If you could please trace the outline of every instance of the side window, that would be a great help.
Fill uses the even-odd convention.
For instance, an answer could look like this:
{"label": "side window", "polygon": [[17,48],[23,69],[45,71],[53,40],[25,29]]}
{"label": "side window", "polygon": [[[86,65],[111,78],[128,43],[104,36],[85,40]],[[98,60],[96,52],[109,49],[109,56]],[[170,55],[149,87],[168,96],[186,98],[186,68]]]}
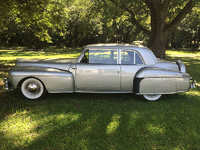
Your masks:
{"label": "side window", "polygon": [[89,63],[93,63],[104,64],[117,64],[117,60],[118,56],[117,50],[89,50]]}
{"label": "side window", "polygon": [[130,50],[121,50],[121,64],[134,65],[143,64],[143,62],[140,56],[136,51]]}
{"label": "side window", "polygon": [[136,64],[143,64],[143,62],[140,56],[136,51],[135,54]]}
{"label": "side window", "polygon": [[134,64],[134,51],[130,50],[122,50],[121,53],[121,64]]}
{"label": "side window", "polygon": [[81,63],[88,63],[89,61],[89,50],[86,50],[82,59],[80,62]]}

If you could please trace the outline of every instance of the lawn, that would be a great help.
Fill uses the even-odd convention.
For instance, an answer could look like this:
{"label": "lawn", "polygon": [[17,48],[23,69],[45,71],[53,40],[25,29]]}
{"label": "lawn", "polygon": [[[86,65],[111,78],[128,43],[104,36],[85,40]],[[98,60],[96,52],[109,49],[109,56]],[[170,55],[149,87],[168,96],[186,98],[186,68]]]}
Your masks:
{"label": "lawn", "polygon": [[[200,96],[200,91],[199,87],[186,93],[170,95],[164,95],[162,100],[155,102],[146,102],[141,100],[137,95],[131,94],[49,94],[42,100],[32,101],[22,98],[17,91],[10,92],[2,91],[2,85],[1,84],[0,97],[0,149],[89,149],[118,150],[139,149],[200,149]],[[32,58],[47,58],[52,57],[56,58],[71,57],[76,57],[80,54],[81,49],[48,49],[43,52],[22,52],[19,50],[0,50],[0,81],[7,75],[6,71],[14,64],[15,59],[19,57]],[[180,59],[186,64],[187,70],[196,81],[199,86],[200,80],[200,53],[196,52],[176,51],[167,51],[167,60],[173,60]]]}

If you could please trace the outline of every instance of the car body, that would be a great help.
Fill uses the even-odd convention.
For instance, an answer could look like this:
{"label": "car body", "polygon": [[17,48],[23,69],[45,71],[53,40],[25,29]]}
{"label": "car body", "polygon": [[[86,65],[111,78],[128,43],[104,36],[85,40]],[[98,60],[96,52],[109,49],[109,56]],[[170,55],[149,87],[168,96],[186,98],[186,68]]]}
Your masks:
{"label": "car body", "polygon": [[158,59],[155,56],[151,50],[144,46],[138,46],[130,44],[93,44],[85,47],[81,55],[76,59],[21,59],[16,60],[16,66],[9,70],[9,78],[4,79],[6,90],[19,88],[22,95],[29,99],[37,99],[42,97],[47,93],[71,93],[75,92],[84,93],[134,93],[142,96],[144,99],[153,101],[160,99],[162,94],[171,94],[190,91],[189,90],[195,86],[195,82],[186,71],[186,67],[182,62],[178,60],[174,62]]}

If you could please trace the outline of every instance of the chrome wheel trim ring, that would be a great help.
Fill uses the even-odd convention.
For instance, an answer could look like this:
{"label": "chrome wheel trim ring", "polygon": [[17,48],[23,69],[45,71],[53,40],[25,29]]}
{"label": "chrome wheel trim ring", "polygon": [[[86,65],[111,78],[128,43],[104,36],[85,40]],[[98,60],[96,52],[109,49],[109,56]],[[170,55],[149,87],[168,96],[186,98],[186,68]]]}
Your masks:
{"label": "chrome wheel trim ring", "polygon": [[162,95],[160,94],[144,94],[143,97],[147,100],[151,101],[155,101],[159,99]]}
{"label": "chrome wheel trim ring", "polygon": [[43,92],[44,92],[44,88],[42,83],[38,80],[34,78],[28,78],[30,79],[26,79],[22,84],[21,87],[21,91],[24,96],[29,99],[36,99],[42,96]]}

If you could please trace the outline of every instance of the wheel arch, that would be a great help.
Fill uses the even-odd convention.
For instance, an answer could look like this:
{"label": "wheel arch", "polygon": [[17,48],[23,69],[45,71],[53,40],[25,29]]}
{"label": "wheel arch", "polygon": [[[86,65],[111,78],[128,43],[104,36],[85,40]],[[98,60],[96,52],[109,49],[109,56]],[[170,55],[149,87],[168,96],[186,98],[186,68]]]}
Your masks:
{"label": "wheel arch", "polygon": [[29,76],[22,78],[17,85],[16,88],[20,88],[21,84],[27,79],[32,78],[39,80],[43,85],[46,91],[48,92],[44,83],[42,80],[36,77],[32,76]]}
{"label": "wheel arch", "polygon": [[146,78],[139,76],[140,73],[147,68],[149,67],[142,67],[144,68],[139,69],[135,74],[133,82],[133,93],[134,93],[138,94],[139,92],[139,90],[140,82],[144,79]]}
{"label": "wheel arch", "polygon": [[46,90],[50,93],[59,93],[74,92],[75,83],[74,80],[74,76],[72,72],[57,69],[53,68],[41,68],[33,67],[27,68],[17,67],[13,69],[12,69],[10,73],[10,78],[14,89],[15,89],[20,86],[23,81],[29,78],[33,78],[37,79],[42,83]]}

